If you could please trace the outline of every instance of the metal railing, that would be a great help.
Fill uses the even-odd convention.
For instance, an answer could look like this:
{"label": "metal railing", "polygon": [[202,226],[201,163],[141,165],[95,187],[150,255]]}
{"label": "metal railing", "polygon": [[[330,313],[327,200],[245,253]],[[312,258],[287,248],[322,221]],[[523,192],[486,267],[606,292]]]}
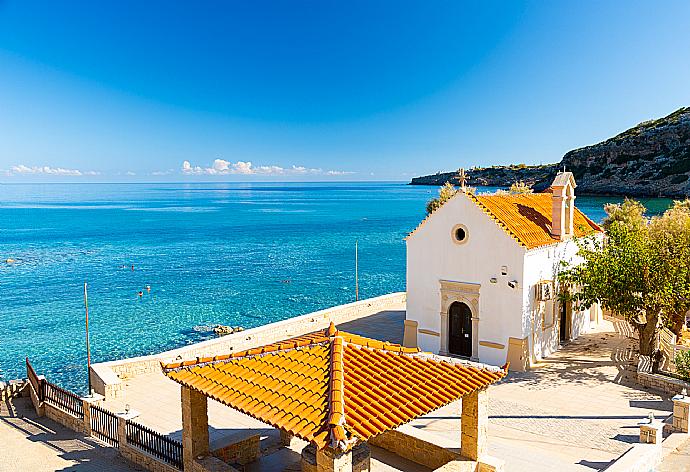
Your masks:
{"label": "metal railing", "polygon": [[105,443],[115,447],[119,447],[118,428],[118,417],[111,412],[96,405],[90,404],[90,413],[91,431],[94,436]]}
{"label": "metal railing", "polygon": [[80,419],[84,418],[83,402],[81,398],[73,393],[63,389],[61,387],[44,380],[43,385],[44,389],[43,394],[44,401],[65,411]]}
{"label": "metal railing", "polygon": [[40,402],[44,401],[44,390],[42,384],[43,383],[41,379],[39,379],[27,356],[26,358],[26,364],[27,376],[31,386],[33,389],[35,394]]}
{"label": "metal railing", "polygon": [[135,422],[128,420],[126,424],[126,432],[127,444],[135,446],[157,458],[182,470],[183,466],[183,460],[182,443]]}

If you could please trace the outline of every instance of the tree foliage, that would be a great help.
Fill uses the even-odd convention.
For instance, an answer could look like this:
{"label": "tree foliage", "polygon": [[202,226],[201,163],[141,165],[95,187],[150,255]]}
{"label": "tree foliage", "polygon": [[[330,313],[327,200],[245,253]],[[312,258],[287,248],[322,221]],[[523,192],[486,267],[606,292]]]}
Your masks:
{"label": "tree foliage", "polygon": [[452,198],[459,190],[455,187],[449,182],[448,182],[439,188],[439,196],[430,200],[427,204],[426,209],[426,213],[430,214],[442,206],[446,202]]}
{"label": "tree foliage", "polygon": [[622,204],[605,206],[607,216],[603,224],[607,234],[604,242],[590,237],[577,242],[582,263],[567,268],[560,273],[560,282],[578,289],[569,297],[580,307],[585,308],[597,302],[613,313],[629,321],[639,333],[641,354],[652,356],[656,350],[656,335],[660,326],[665,325],[679,335],[686,312],[690,309],[690,201],[676,202],[663,215],[647,218],[643,204],[628,199]]}

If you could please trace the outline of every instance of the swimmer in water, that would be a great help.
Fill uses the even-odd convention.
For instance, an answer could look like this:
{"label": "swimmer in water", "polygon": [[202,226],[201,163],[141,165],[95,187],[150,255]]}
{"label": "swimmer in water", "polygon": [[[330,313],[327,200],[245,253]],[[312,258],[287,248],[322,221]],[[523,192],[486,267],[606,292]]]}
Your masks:
{"label": "swimmer in water", "polygon": [[143,296],[143,291],[139,291],[138,294],[139,298],[142,298]]}
{"label": "swimmer in water", "polygon": [[149,294],[151,290],[151,289],[150,285],[146,285],[145,289],[146,289]]}
{"label": "swimmer in water", "polygon": [[131,271],[134,271],[135,270],[134,265],[131,265]]}

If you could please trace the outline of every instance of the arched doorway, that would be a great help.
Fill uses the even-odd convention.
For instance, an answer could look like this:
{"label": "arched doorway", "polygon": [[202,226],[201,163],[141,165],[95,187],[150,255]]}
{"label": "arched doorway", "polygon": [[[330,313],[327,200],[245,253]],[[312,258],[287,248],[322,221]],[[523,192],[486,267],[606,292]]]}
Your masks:
{"label": "arched doorway", "polygon": [[466,357],[472,357],[472,313],[470,307],[466,304],[462,302],[453,302],[449,308],[448,335],[448,352],[451,354]]}

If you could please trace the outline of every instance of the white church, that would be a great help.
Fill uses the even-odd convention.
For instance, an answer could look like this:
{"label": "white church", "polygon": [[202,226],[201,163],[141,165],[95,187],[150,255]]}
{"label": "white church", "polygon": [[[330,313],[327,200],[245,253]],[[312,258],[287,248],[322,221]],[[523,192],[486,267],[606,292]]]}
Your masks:
{"label": "white church", "polygon": [[560,172],[548,192],[537,194],[505,194],[475,195],[464,188],[424,220],[407,238],[407,284],[406,343],[418,345],[422,350],[497,365],[510,362],[510,370],[526,370],[541,358],[549,355],[561,345],[585,332],[601,319],[601,309],[597,306],[582,312],[574,311],[571,304],[558,302],[557,273],[561,261],[576,261],[577,246],[573,238],[592,234],[602,238],[603,230],[574,206],[576,182],[571,172]]}

